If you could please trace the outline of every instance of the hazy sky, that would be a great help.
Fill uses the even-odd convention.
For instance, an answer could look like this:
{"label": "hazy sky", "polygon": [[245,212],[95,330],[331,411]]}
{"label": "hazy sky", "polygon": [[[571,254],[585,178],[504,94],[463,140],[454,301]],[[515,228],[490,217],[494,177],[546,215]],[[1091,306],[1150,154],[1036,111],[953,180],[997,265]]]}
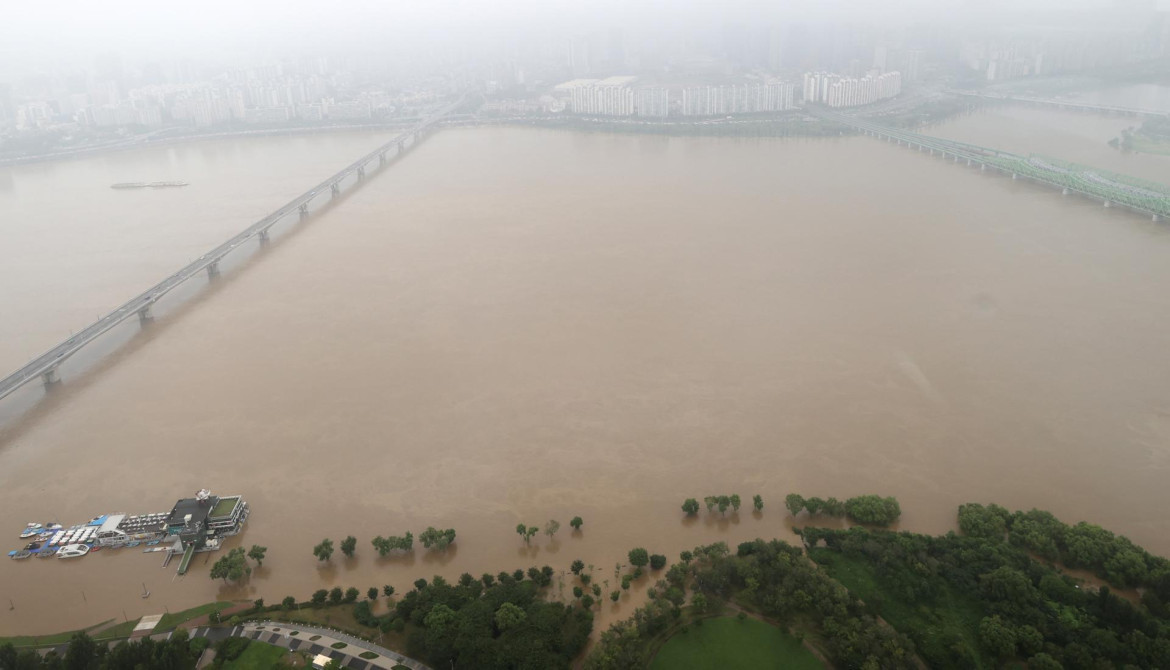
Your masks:
{"label": "hazy sky", "polygon": [[191,57],[313,50],[348,47],[403,47],[481,38],[496,33],[508,35],[586,30],[613,25],[634,28],[650,25],[718,26],[729,21],[755,22],[796,18],[829,18],[874,22],[954,21],[971,12],[984,15],[1029,9],[1062,10],[1101,7],[1142,0],[897,0],[893,2],[870,0],[337,0],[197,0],[191,3],[162,0],[66,0],[23,2],[10,0],[0,20],[0,75],[72,66],[89,67],[96,53],[115,51],[130,59]]}

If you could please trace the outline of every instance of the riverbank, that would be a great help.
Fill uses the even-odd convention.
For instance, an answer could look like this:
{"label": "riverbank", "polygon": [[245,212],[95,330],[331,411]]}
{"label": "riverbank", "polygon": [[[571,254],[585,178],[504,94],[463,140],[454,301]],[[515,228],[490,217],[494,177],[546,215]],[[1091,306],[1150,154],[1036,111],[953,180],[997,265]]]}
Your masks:
{"label": "riverbank", "polygon": [[379,124],[352,124],[321,126],[280,127],[257,129],[245,129],[204,133],[150,137],[144,139],[132,138],[122,142],[81,147],[64,151],[25,156],[0,156],[0,167],[6,167],[54,161],[141,149],[177,145],[204,141],[230,139],[313,135],[354,132],[389,131],[405,128],[417,122],[417,118]]}

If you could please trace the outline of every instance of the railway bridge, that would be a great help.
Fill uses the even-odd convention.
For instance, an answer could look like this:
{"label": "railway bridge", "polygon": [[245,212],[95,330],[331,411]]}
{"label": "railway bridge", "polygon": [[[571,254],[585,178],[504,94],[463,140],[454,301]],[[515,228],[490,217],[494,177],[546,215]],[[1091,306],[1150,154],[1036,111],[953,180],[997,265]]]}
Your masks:
{"label": "railway bridge", "polygon": [[144,325],[152,320],[152,306],[161,298],[193,278],[206,274],[210,280],[219,275],[221,261],[245,244],[255,239],[261,246],[269,242],[271,228],[288,217],[307,218],[312,203],[322,197],[336,198],[343,192],[343,183],[347,178],[357,177],[351,189],[363,183],[368,173],[395,161],[415,146],[433,130],[434,126],[463,104],[463,97],[421,120],[417,124],[348,165],[189,264],[123,304],[6,377],[0,380],[0,400],[31,382],[41,380],[48,390],[60,381],[58,369],[67,360],[122,322],[136,317]]}
{"label": "railway bridge", "polygon": [[1064,195],[1077,194],[1102,202],[1105,207],[1121,207],[1150,216],[1154,222],[1170,217],[1170,186],[1040,155],[1023,156],[1004,151],[947,140],[875,123],[871,121],[813,106],[807,106],[804,111],[809,114],[853,129],[863,134],[956,162],[985,171],[989,169],[1010,175],[1012,179],[1025,179],[1059,189]]}

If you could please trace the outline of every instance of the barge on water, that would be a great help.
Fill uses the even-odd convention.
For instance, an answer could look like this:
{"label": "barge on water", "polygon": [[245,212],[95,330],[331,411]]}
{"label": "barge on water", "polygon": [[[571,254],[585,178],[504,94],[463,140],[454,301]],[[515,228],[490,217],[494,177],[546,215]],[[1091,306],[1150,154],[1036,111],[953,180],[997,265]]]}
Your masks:
{"label": "barge on water", "polygon": [[[138,515],[112,514],[98,516],[85,523],[65,528],[58,524],[28,524],[20,533],[21,539],[32,539],[23,548],[8,552],[9,557],[16,560],[37,557],[77,558],[101,549],[131,548],[146,544],[146,551],[166,550],[170,553],[183,553],[186,560],[182,561],[180,572],[184,572],[190,555],[199,552],[219,550],[224,539],[240,532],[249,515],[249,505],[238,495],[219,497],[204,488],[193,497],[177,500],[170,511]],[[164,542],[171,546],[159,549],[154,547]]]}

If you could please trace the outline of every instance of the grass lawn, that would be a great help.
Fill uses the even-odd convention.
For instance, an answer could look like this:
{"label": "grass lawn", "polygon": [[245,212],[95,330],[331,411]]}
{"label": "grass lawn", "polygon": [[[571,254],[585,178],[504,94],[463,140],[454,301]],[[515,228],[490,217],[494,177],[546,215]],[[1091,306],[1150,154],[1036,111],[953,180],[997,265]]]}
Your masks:
{"label": "grass lawn", "polygon": [[218,611],[226,609],[232,606],[231,602],[222,601],[220,602],[208,603],[200,606],[174,613],[169,613],[164,615],[156,627],[154,632],[166,632],[185,622],[198,617],[209,614],[213,611]]}
{"label": "grass lawn", "polygon": [[226,670],[268,670],[275,667],[288,656],[289,652],[283,648],[259,642],[253,641],[238,658],[228,662],[222,667]]}
{"label": "grass lawn", "polygon": [[883,588],[869,564],[862,560],[849,558],[841,553],[826,549],[814,549],[812,557],[827,570],[830,576],[841,583],[871,606],[876,606],[882,618],[897,630],[908,636],[915,642],[919,655],[930,665],[932,659],[947,658],[946,647],[961,639],[978,655],[978,668],[996,667],[982,656],[978,635],[979,623],[984,615],[978,603],[944,586],[933,602],[907,602],[896,592]]}
{"label": "grass lawn", "polygon": [[651,663],[650,670],[749,670],[770,668],[800,670],[818,670],[824,668],[821,662],[792,637],[775,627],[751,618],[741,621],[730,616],[704,620],[702,625],[691,624],[688,631],[676,633],[660,650]]}
{"label": "grass lawn", "polygon": [[124,638],[129,637],[140,620],[140,618],[134,620],[126,621],[91,634],[95,640],[100,640]]}
{"label": "grass lawn", "polygon": [[[69,641],[75,633],[80,631],[69,631],[67,632],[37,636],[22,636],[0,637],[0,643],[10,643],[16,647],[57,645]],[[85,629],[86,633],[91,633],[95,630],[112,622],[114,620],[110,619]]]}

